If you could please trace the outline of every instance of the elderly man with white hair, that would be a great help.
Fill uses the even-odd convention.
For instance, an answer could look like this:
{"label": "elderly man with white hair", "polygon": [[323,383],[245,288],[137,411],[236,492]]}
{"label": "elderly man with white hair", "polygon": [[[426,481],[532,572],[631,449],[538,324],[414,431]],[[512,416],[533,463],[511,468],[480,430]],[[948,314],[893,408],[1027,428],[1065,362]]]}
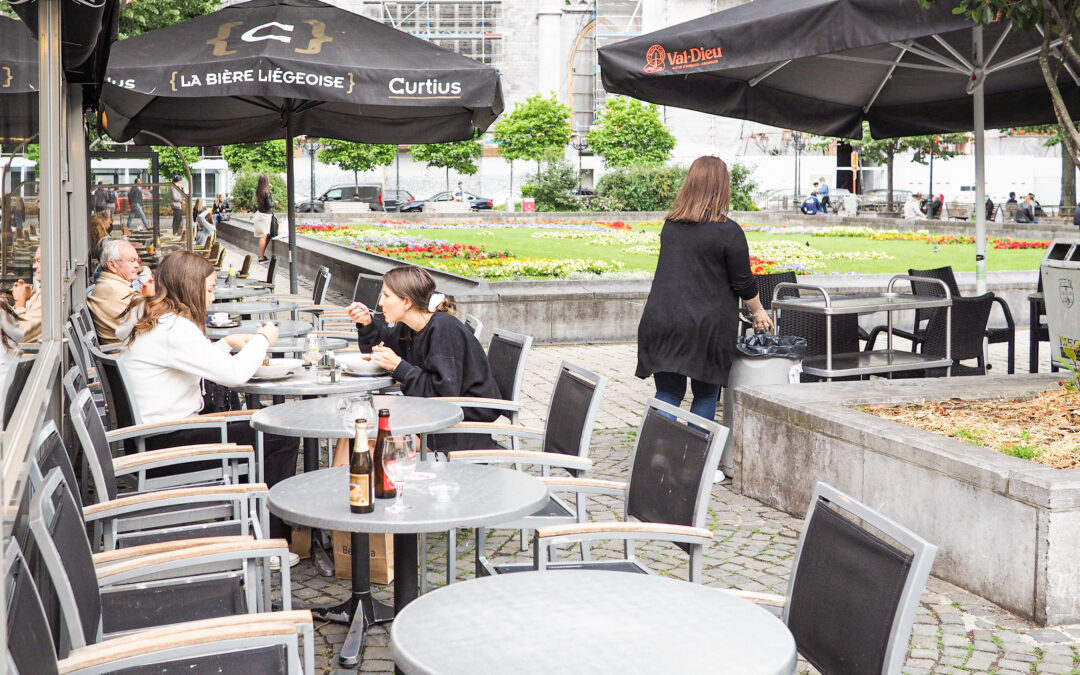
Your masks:
{"label": "elderly man with white hair", "polygon": [[92,314],[98,339],[101,344],[114,344],[120,341],[116,335],[116,330],[121,322],[121,317],[138,295],[151,296],[154,291],[153,279],[149,278],[145,283],[136,283],[140,278],[141,263],[138,253],[132,244],[122,239],[110,239],[103,244],[100,258],[104,269],[87,300],[87,304]]}

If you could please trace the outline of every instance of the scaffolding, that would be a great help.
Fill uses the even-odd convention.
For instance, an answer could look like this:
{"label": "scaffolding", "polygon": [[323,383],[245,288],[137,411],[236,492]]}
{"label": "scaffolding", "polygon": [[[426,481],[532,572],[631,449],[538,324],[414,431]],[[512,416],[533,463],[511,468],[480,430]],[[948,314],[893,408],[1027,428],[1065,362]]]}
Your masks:
{"label": "scaffolding", "polygon": [[502,0],[409,0],[403,1],[363,0],[360,10],[362,15],[389,25],[480,62],[498,67],[502,65],[503,44],[502,23]]}
{"label": "scaffolding", "polygon": [[596,54],[596,50],[604,46],[642,34],[642,8],[643,0],[595,0],[595,24],[593,44],[593,77],[592,87],[593,109],[598,112],[605,104],[607,93],[603,88]]}

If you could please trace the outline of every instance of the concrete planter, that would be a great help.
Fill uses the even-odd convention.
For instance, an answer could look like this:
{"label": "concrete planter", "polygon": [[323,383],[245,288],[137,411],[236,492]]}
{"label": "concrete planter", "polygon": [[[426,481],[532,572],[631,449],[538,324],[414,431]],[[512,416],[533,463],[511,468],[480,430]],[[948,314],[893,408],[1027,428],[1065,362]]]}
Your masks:
{"label": "concrete planter", "polygon": [[733,487],[736,491],[800,517],[804,516],[815,481],[825,481],[903,523],[941,548],[933,573],[1041,625],[1080,622],[1080,469],[1058,470],[858,412],[850,406],[934,401],[951,399],[1011,398],[1057,386],[1060,377],[1052,374],[1014,376],[896,380],[768,386],[736,389],[733,431],[735,435]]}

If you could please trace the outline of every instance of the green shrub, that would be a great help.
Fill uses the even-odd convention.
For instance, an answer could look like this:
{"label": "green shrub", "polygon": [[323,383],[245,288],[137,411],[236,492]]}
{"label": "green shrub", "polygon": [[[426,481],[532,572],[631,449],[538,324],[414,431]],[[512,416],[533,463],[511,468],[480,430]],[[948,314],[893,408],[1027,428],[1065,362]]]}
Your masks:
{"label": "green shrub", "polygon": [[734,163],[730,168],[731,186],[731,200],[730,211],[756,211],[760,210],[754,203],[751,196],[758,188],[757,182],[752,179],[752,168],[739,163]]}
{"label": "green shrub", "polygon": [[600,180],[597,186],[597,199],[592,200],[592,210],[649,211],[665,211],[670,209],[674,198],[685,180],[687,168],[672,167],[632,167],[608,172]]}
{"label": "green shrub", "polygon": [[529,178],[530,182],[522,187],[522,195],[532,197],[536,200],[536,210],[541,212],[566,211],[581,211],[581,201],[576,197],[569,194],[570,190],[578,185],[578,170],[565,160],[560,160],[546,163],[542,170]]}
{"label": "green shrub", "polygon": [[[231,208],[235,211],[257,211],[255,193],[260,173],[252,172],[244,172],[236,175],[231,195]],[[270,173],[270,184],[273,197],[278,203],[281,210],[287,210],[286,197],[286,183],[277,173]]]}

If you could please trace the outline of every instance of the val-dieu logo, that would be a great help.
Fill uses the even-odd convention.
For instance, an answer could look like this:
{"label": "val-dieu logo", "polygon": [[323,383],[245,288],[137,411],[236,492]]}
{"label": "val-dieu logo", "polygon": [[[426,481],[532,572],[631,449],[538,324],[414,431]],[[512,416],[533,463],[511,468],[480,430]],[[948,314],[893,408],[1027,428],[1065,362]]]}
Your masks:
{"label": "val-dieu logo", "polygon": [[645,59],[647,63],[642,70],[646,73],[657,73],[665,70],[666,64],[666,58],[667,54],[665,48],[659,44],[653,44],[647,51]]}
{"label": "val-dieu logo", "polygon": [[1074,290],[1070,279],[1061,279],[1059,282],[1059,294],[1060,298],[1067,308],[1071,308],[1074,303]]}

